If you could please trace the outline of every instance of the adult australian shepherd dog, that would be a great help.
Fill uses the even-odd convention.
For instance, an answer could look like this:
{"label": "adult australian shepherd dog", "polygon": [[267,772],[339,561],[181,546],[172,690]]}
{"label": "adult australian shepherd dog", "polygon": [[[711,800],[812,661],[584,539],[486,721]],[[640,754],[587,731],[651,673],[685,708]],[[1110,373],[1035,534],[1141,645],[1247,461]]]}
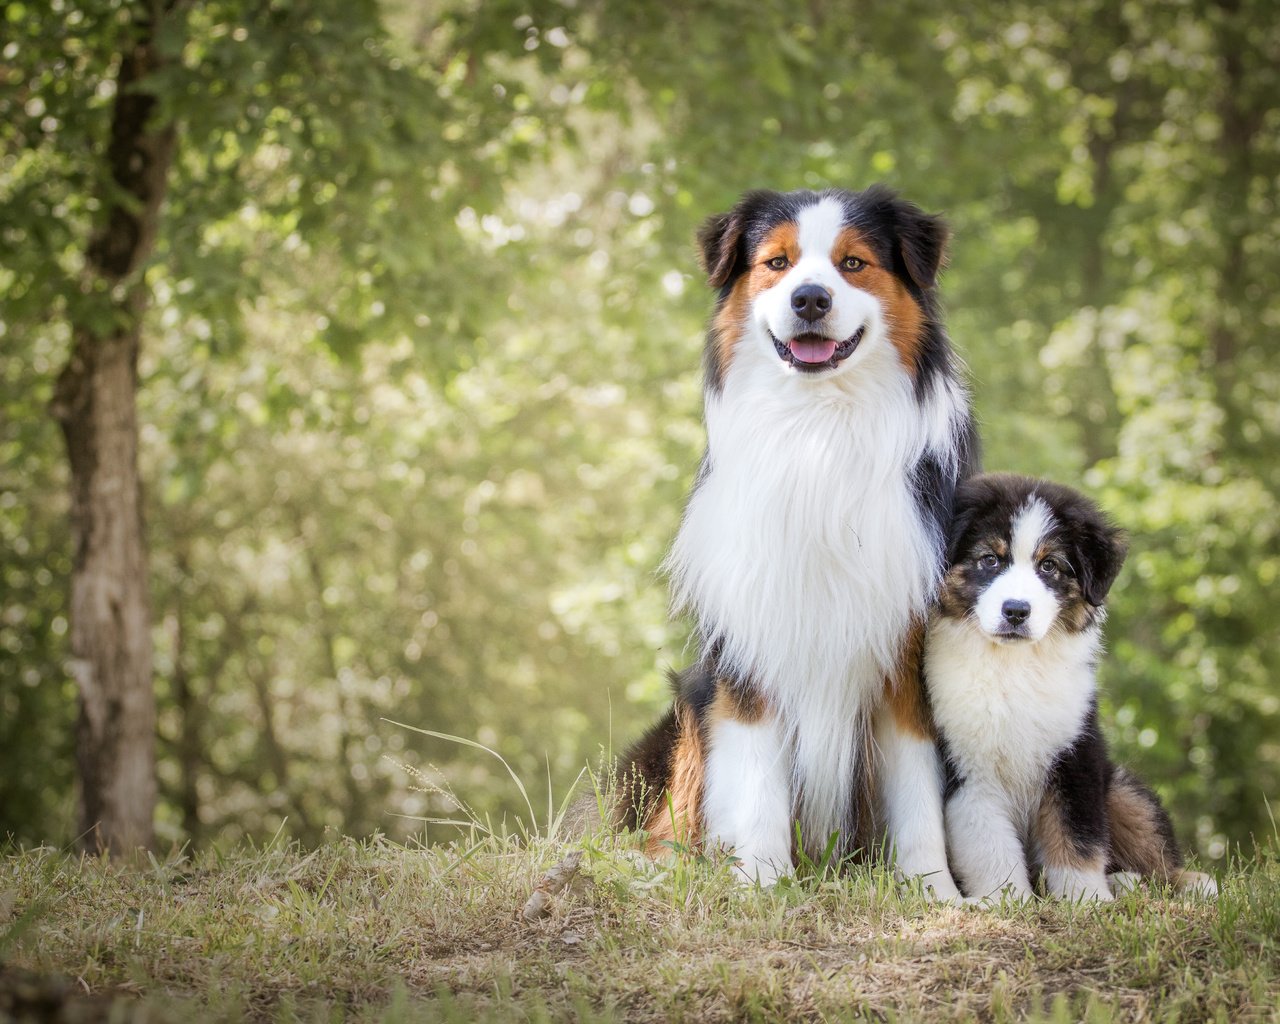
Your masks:
{"label": "adult australian shepherd dog", "polygon": [[871,849],[887,839],[901,874],[923,876],[939,898],[956,896],[944,843],[941,768],[918,670],[922,630],[943,575],[945,537],[957,483],[973,469],[975,442],[968,401],[940,316],[934,289],[946,242],[945,224],[881,186],[861,192],[748,192],[730,212],[709,218],[698,235],[704,268],[717,297],[704,351],[707,449],[668,562],[676,610],[689,610],[696,620],[699,660],[676,678],[673,707],[625,757],[621,823],[649,831],[651,848],[673,838],[728,847],[745,877],[767,884],[792,871],[797,843],[816,861],[835,835],[835,856]]}

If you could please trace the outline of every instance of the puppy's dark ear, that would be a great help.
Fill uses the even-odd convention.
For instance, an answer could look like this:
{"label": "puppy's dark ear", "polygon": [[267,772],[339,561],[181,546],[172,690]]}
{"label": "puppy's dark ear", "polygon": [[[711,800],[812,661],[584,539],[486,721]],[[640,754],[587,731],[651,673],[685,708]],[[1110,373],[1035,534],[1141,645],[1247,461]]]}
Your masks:
{"label": "puppy's dark ear", "polygon": [[710,216],[702,225],[697,234],[701,264],[712,288],[721,288],[732,278],[737,267],[746,257],[741,251],[744,220],[740,206],[731,212]]}
{"label": "puppy's dark ear", "polygon": [[914,204],[900,202],[898,209],[898,232],[900,252],[906,271],[914,283],[922,290],[932,289],[936,283],[937,275],[946,260],[946,246],[949,233],[945,223],[941,217],[927,214]]}
{"label": "puppy's dark ear", "polygon": [[1102,521],[1081,528],[1076,538],[1074,554],[1078,568],[1078,578],[1084,598],[1090,604],[1096,607],[1103,603],[1123,564],[1128,550],[1127,539],[1123,531]]}
{"label": "puppy's dark ear", "polygon": [[947,531],[946,550],[946,561],[948,570],[955,565],[960,556],[963,543],[976,515],[977,509],[976,501],[967,500],[961,495],[957,499],[951,521]]}

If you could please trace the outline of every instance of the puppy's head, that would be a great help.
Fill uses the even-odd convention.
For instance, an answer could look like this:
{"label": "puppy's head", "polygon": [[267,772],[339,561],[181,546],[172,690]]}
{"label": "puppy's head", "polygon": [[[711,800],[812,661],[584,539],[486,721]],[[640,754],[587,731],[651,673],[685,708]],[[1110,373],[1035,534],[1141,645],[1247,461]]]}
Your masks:
{"label": "puppy's head", "polygon": [[922,328],[929,311],[924,295],[932,289],[944,256],[946,230],[941,220],[927,214],[881,186],[857,193],[840,190],[782,193],[766,191],[748,192],[730,212],[708,218],[698,234],[700,255],[710,283],[720,294],[707,345],[708,382],[716,389],[742,349],[776,364],[778,372],[819,377],[834,375],[879,345],[895,345],[904,366],[912,373],[920,354]]}
{"label": "puppy's head", "polygon": [[957,492],[956,511],[948,546],[949,567],[941,594],[942,615],[966,621],[996,643],[1035,643],[1052,632],[1078,633],[1099,622],[1105,598],[1123,563],[1127,547],[1122,532],[1110,524],[1097,505],[1077,491],[1053,483],[1005,474],[987,474],[967,480]]}

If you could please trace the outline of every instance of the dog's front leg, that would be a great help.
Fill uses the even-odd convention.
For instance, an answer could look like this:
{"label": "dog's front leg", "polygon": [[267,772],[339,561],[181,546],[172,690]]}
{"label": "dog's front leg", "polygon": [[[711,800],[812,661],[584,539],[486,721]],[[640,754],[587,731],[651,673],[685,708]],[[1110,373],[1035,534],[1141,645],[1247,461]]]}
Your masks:
{"label": "dog's front leg", "polygon": [[937,899],[952,900],[960,895],[948,867],[944,825],[942,768],[935,740],[916,709],[905,707],[902,700],[892,698],[878,713],[874,731],[879,760],[876,772],[888,839],[899,875],[906,878],[918,877]]}
{"label": "dog's front leg", "polygon": [[1034,895],[1029,876],[1023,842],[1013,822],[1014,815],[1007,796],[1001,789],[986,782],[967,780],[947,798],[946,825],[956,872],[972,901],[997,902],[1002,893],[1018,900],[1029,900]]}
{"label": "dog's front leg", "polygon": [[707,750],[703,813],[707,840],[729,848],[737,859],[735,870],[743,880],[769,885],[792,870],[791,847],[792,796],[787,745],[775,717],[770,711],[753,720],[722,713],[718,704],[712,710],[707,726]]}

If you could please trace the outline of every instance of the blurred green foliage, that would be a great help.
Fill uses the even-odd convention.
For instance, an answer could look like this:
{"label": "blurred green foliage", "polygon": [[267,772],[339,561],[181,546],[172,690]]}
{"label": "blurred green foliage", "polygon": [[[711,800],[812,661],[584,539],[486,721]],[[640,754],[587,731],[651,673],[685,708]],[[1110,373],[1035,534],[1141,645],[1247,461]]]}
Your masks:
{"label": "blurred green foliage", "polygon": [[[699,220],[750,187],[860,186],[883,179],[952,221],[955,242],[943,286],[951,331],[971,370],[988,466],[1046,475],[1090,489],[1132,533],[1132,557],[1113,598],[1104,680],[1115,747],[1167,796],[1183,833],[1209,858],[1271,830],[1265,798],[1280,792],[1280,648],[1271,598],[1280,564],[1280,374],[1269,355],[1279,322],[1280,25],[1269,2],[1004,4],[967,14],[933,0],[890,5],[711,2],[696,5],[368,0],[179,2],[165,32],[173,62],[149,83],[179,126],[179,152],[155,258],[140,384],[161,729],[161,834],[178,842],[290,831],[312,842],[326,829],[403,834],[455,810],[447,786],[479,813],[515,813],[522,806],[501,767],[480,754],[392,727],[387,718],[476,739],[500,751],[532,789],[563,791],[585,760],[630,738],[665,702],[664,671],[686,660],[684,627],[667,621],[658,569],[699,456],[699,335],[709,304],[689,242]],[[99,198],[115,59],[127,36],[129,1],[4,6],[0,74],[0,828],[25,841],[71,838],[73,688],[65,663],[66,500],[62,449],[44,406],[68,347],[67,316],[95,300],[80,284],[83,244]]]}

